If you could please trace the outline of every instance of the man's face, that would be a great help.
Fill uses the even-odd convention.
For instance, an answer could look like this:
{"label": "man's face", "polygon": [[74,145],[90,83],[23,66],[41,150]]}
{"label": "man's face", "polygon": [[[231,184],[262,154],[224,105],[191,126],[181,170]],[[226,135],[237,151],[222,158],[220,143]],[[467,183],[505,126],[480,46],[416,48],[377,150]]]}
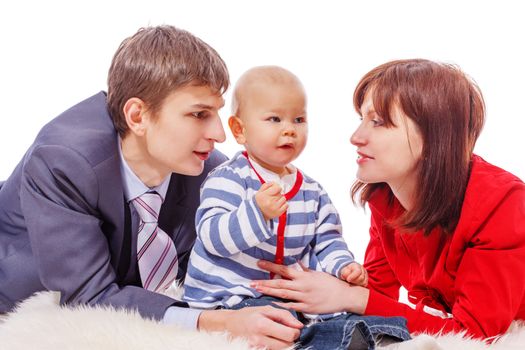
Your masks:
{"label": "man's face", "polygon": [[223,142],[225,138],[224,130],[218,112],[224,104],[222,96],[206,86],[189,85],[178,89],[169,95],[164,101],[157,115],[147,117],[144,123],[145,130],[142,144],[145,161],[159,173],[169,173],[173,172],[186,175],[198,175],[203,171],[204,161],[208,158],[214,147],[215,142]]}

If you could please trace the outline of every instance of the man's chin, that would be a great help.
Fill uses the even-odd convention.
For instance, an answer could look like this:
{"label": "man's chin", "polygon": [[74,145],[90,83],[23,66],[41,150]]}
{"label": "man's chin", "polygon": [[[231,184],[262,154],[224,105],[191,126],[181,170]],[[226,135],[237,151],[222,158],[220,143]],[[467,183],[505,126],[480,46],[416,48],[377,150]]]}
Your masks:
{"label": "man's chin", "polygon": [[192,168],[188,167],[183,174],[185,175],[192,176],[197,176],[201,175],[204,169],[204,162],[202,162],[202,164],[191,167]]}

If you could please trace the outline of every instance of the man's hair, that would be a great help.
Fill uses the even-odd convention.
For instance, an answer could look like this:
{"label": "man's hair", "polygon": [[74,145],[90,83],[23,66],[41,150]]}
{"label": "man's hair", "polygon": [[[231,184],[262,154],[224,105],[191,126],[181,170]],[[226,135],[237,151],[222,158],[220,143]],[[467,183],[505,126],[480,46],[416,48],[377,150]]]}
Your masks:
{"label": "man's hair", "polygon": [[121,137],[126,135],[128,128],[123,111],[124,104],[131,98],[135,97],[140,98],[154,115],[159,111],[166,97],[177,89],[191,84],[196,85],[208,86],[221,95],[226,91],[229,85],[229,76],[226,65],[217,52],[207,44],[187,31],[172,26],[165,25],[153,27],[141,28],[137,33],[123,41],[113,57],[108,76],[108,109],[116,129]]}
{"label": "man's hair", "polygon": [[[392,61],[374,68],[361,79],[354,92],[354,107],[359,114],[366,95],[370,91],[375,111],[384,121],[386,127],[395,127],[391,116],[394,106],[398,106],[404,114],[416,124],[421,134],[423,142],[422,154],[417,167],[417,183],[414,208],[400,217],[396,224],[410,231],[423,230],[427,234],[436,227],[441,227],[445,232],[452,233],[458,222],[468,181],[473,150],[476,141],[483,127],[485,116],[485,107],[482,94],[478,86],[456,66],[422,59]],[[382,183],[367,184],[357,180],[352,187],[352,197],[355,203],[359,192],[358,202],[363,205],[369,200],[375,190],[386,185]]]}

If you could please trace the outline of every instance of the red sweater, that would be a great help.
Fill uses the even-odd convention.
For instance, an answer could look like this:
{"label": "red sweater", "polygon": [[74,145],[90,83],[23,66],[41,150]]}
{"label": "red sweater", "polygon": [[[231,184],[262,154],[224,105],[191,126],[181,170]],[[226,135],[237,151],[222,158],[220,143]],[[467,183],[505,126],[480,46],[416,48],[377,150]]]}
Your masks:
{"label": "red sweater", "polygon": [[[370,295],[365,315],[402,316],[406,318],[410,332],[454,332],[466,330],[469,335],[481,338],[491,337],[505,332],[513,319],[525,319],[525,184],[515,176],[486,162],[478,156],[474,156],[472,168],[458,225],[452,235],[444,235],[436,229],[426,238],[422,232],[406,233],[383,224],[400,215],[403,209],[395,199],[392,205],[388,205],[389,190],[387,186],[375,192],[369,202],[371,213],[370,241],[365,256],[365,266],[369,274]],[[415,309],[398,301],[400,285],[408,290],[410,302],[416,305]],[[450,313],[449,318],[433,316],[423,310],[424,305]]]}

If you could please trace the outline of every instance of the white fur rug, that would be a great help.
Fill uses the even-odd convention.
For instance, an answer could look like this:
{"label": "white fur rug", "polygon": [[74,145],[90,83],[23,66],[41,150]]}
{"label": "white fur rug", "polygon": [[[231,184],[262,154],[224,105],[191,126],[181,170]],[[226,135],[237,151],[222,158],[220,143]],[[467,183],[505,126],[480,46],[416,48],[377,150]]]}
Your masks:
{"label": "white fur rug", "polygon": [[[25,349],[60,350],[133,350],[137,349],[160,350],[188,350],[192,349],[235,350],[247,350],[251,348],[242,340],[229,340],[225,333],[209,333],[184,330],[176,326],[163,324],[141,318],[136,312],[118,311],[111,308],[79,306],[75,307],[59,307],[58,302],[58,294],[50,292],[41,292],[21,303],[17,309],[0,320],[0,348],[12,350]],[[457,350],[500,350],[525,349],[525,323],[514,322],[509,332],[489,346],[482,342],[463,338],[461,335],[432,336],[422,335],[415,336],[413,340],[402,343],[390,345],[379,349],[398,350]]]}

